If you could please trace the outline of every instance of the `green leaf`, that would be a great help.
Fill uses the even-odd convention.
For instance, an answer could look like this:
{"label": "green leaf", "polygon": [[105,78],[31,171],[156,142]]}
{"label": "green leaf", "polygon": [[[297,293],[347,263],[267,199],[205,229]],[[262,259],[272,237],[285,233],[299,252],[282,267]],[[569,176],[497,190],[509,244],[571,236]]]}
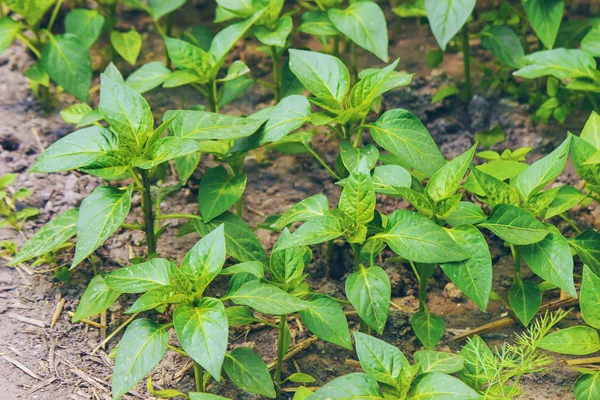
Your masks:
{"label": "green leaf", "polygon": [[431,372],[419,376],[412,386],[411,394],[407,399],[414,400],[418,399],[443,400],[452,400],[456,399],[467,400],[476,400],[482,398],[479,394],[460,380],[454,377],[438,372]]}
{"label": "green leaf", "polygon": [[433,174],[445,164],[445,160],[433,139],[423,124],[414,114],[402,109],[394,109],[386,112],[373,124],[367,124],[374,141],[383,148],[406,162],[408,166],[429,176]]}
{"label": "green leaf", "polygon": [[303,373],[294,373],[287,378],[290,382],[299,383],[311,383],[316,381],[316,379],[310,375]]}
{"label": "green leaf", "polygon": [[576,205],[580,203],[585,199],[585,195],[579,192],[575,187],[568,185],[564,185],[559,188],[554,198],[548,207],[545,214],[545,220],[561,214],[569,210]]}
{"label": "green leaf", "polygon": [[539,347],[543,349],[561,354],[578,355],[586,355],[600,351],[600,339],[597,331],[591,327],[585,326],[573,326],[550,334],[544,337],[539,343]]}
{"label": "green leaf", "polygon": [[579,256],[582,262],[586,265],[598,276],[600,276],[600,233],[590,229],[585,231],[582,233],[569,240],[569,244],[572,246]]}
{"label": "green leaf", "polygon": [[187,70],[194,73],[197,79],[203,82],[207,81],[212,62],[210,55],[199,47],[183,40],[171,38],[165,36],[164,39],[165,44],[170,60],[176,68],[183,70]]}
{"label": "green leaf", "polygon": [[542,301],[541,292],[537,284],[531,281],[523,281],[519,277],[509,290],[508,296],[510,305],[514,313],[524,326],[527,326],[534,317],[538,311]]}
{"label": "green leaf", "polygon": [[579,176],[586,181],[593,185],[600,185],[600,165],[596,164],[594,165],[585,164],[587,160],[595,154],[597,150],[593,145],[582,139],[576,136],[571,136],[571,145],[570,150],[572,161]]}
{"label": "green leaf", "polygon": [[510,27],[506,25],[492,25],[482,31],[482,37],[481,41],[482,47],[492,52],[501,62],[510,67],[517,68],[521,67],[521,59],[524,55],[524,50],[519,37],[515,31]]}
{"label": "green leaf", "polygon": [[244,221],[232,213],[226,212],[207,224],[199,220],[194,220],[194,225],[197,231],[202,235],[206,235],[220,225],[224,224],[225,241],[227,254],[240,262],[257,261],[265,265],[269,263],[265,251],[257,237]]}
{"label": "green leaf", "polygon": [[232,306],[225,309],[225,314],[226,314],[229,326],[241,326],[248,325],[255,322],[260,322],[261,320],[255,317],[251,309],[247,307],[243,306]]}
{"label": "green leaf", "polygon": [[517,191],[523,200],[525,200],[536,194],[557,177],[563,170],[565,166],[569,152],[570,140],[570,135],[561,145],[549,154],[531,165],[523,172],[511,179],[511,184]]}
{"label": "green leaf", "polygon": [[527,245],[539,242],[545,238],[549,232],[545,225],[536,219],[528,212],[518,207],[507,204],[500,204],[493,209],[491,214],[485,222],[478,224],[479,227],[487,228],[499,237],[512,244],[519,245]]}
{"label": "green leaf", "polygon": [[142,94],[158,87],[164,83],[167,78],[171,75],[171,69],[166,68],[162,62],[155,61],[143,65],[129,76],[125,81],[125,84],[138,92]]}
{"label": "green leaf", "polygon": [[168,348],[169,334],[157,323],[147,319],[137,319],[128,326],[123,337],[119,343],[112,378],[112,397],[117,400],[131,389],[151,371],[162,359]]}
{"label": "green leaf", "polygon": [[155,258],[148,261],[115,270],[105,276],[106,283],[113,289],[121,293],[141,293],[166,286],[172,285],[173,268],[177,268],[169,261],[161,258]]}
{"label": "green leaf", "polygon": [[173,321],[177,337],[184,351],[206,370],[216,381],[220,381],[221,369],[227,348],[228,338],[228,325],[224,307],[221,301],[208,297],[202,299],[196,307],[184,304],[178,306],[173,315]]}
{"label": "green leaf", "polygon": [[376,198],[372,180],[367,162],[367,158],[363,157],[362,161],[358,165],[350,174],[341,193],[339,201],[339,209],[348,214],[357,226],[366,224],[372,220],[374,216]]}
{"label": "green leaf", "polygon": [[338,345],[351,350],[352,344],[347,320],[341,307],[336,301],[331,298],[326,296],[319,295],[312,298],[309,302],[309,307],[298,312],[303,322],[311,332],[321,339]]}
{"label": "green leaf", "polygon": [[541,241],[530,245],[518,247],[523,258],[532,271],[543,279],[555,285],[563,290],[572,297],[577,298],[577,292],[574,284],[573,275],[573,270],[574,266],[569,243],[562,235],[558,229],[551,225],[546,225],[550,233]]}
{"label": "green leaf", "polygon": [[592,145],[597,149],[600,149],[600,115],[594,111],[592,111],[579,137]]}
{"label": "green leaf", "polygon": [[25,18],[30,25],[36,25],[49,8],[54,4],[56,0],[4,0],[3,4],[11,10]]}
{"label": "green leaf", "polygon": [[488,346],[478,335],[469,338],[466,345],[460,350],[459,355],[463,357],[464,363],[464,368],[460,373],[460,379],[477,389],[481,389],[484,385],[488,385],[494,378],[497,371],[495,367],[497,360]]}
{"label": "green leaf", "polygon": [[221,223],[218,227],[207,234],[187,253],[181,264],[181,271],[192,281],[196,293],[202,293],[204,290],[221,271],[226,258],[225,225]]}
{"label": "green leaf", "polygon": [[295,286],[304,279],[303,275],[305,263],[303,256],[303,247],[288,248],[283,250],[279,250],[279,242],[283,242],[290,234],[288,229],[285,227],[278,241],[275,245],[272,252],[270,262],[270,269],[272,281],[285,286],[284,289]]}
{"label": "green leaf", "polygon": [[461,201],[456,208],[450,215],[446,220],[446,222],[453,226],[464,225],[473,225],[478,223],[484,221],[487,217],[481,208],[477,205],[471,202],[465,202]]}
{"label": "green leaf", "polygon": [[22,24],[8,17],[2,17],[0,20],[0,54],[2,54],[5,50],[11,46],[17,35],[21,30],[24,26]]}
{"label": "green leaf", "polygon": [[418,311],[411,316],[410,320],[411,326],[415,334],[424,347],[429,350],[433,349],[443,336],[445,328],[444,327],[444,322],[441,318],[431,314],[427,311]]}
{"label": "green leaf", "polygon": [[70,106],[65,109],[60,111],[60,114],[64,121],[71,124],[78,124],[84,116],[93,111],[91,107],[85,103],[78,103]]}
{"label": "green leaf", "polygon": [[535,79],[544,76],[552,76],[558,79],[565,79],[584,78],[593,79],[596,75],[596,66],[594,58],[590,54],[578,49],[569,49],[557,48],[559,49],[539,51],[523,57],[522,62],[526,65],[512,74],[528,79]]}
{"label": "green leaf", "polygon": [[65,211],[57,216],[38,230],[21,248],[9,264],[16,265],[31,259],[53,251],[73,237],[77,233],[76,225],[79,214],[79,209],[76,208]]}
{"label": "green leaf", "polygon": [[281,315],[293,313],[308,308],[308,304],[303,301],[272,285],[257,280],[248,282],[243,285],[234,293],[226,298],[239,305],[246,305],[260,312],[273,315]]}
{"label": "green leaf", "polygon": [[97,315],[108,309],[117,299],[120,295],[120,293],[114,290],[107,285],[104,279],[101,275],[96,275],[90,282],[82,296],[72,319],[74,323],[86,318],[89,318]]}
{"label": "green leaf", "polygon": [[189,297],[173,286],[163,286],[149,291],[140,296],[136,301],[125,313],[130,314],[146,311],[169,304],[186,302]]}
{"label": "green leaf", "polygon": [[427,12],[427,16],[434,36],[441,49],[445,50],[448,43],[459,31],[464,25],[474,9],[476,0],[425,0],[425,8]]}
{"label": "green leaf", "polygon": [[362,399],[383,399],[383,395],[376,380],[365,374],[361,373],[351,373],[337,378],[323,386],[306,399],[309,400],[339,400]]}
{"label": "green leaf", "polygon": [[427,195],[436,203],[455,194],[459,187],[470,164],[476,149],[476,144],[474,146],[459,156],[458,156],[446,164],[433,174],[427,184],[426,189]]}
{"label": "green leaf", "polygon": [[188,394],[190,400],[229,400],[229,399],[219,396],[207,393],[203,393],[189,392]]}
{"label": "green leaf", "polygon": [[154,130],[154,122],[151,110],[147,102],[139,93],[122,83],[117,82],[102,73],[101,78],[100,100],[99,109],[105,119],[119,138],[119,145],[132,150],[137,153],[142,149],[151,132]]}
{"label": "green leaf", "polygon": [[232,275],[243,272],[252,274],[258,278],[264,278],[264,266],[260,263],[256,261],[248,261],[250,262],[245,262],[233,265],[229,267],[222,270],[218,275]]}
{"label": "green leaf", "polygon": [[585,322],[589,325],[597,329],[600,329],[600,278],[594,274],[590,268],[584,265],[583,270],[583,276],[581,284],[580,299],[580,306],[582,315]]}
{"label": "green leaf", "polygon": [[334,8],[328,9],[328,15],[330,20],[337,29],[352,40],[357,45],[372,53],[386,63],[388,60],[388,43],[387,26],[385,16],[382,10],[376,3],[369,1],[359,1],[351,3],[345,10]]}
{"label": "green leaf", "polygon": [[523,0],[523,4],[529,21],[534,31],[547,49],[552,49],[557,36],[563,15],[564,5],[564,0]]}
{"label": "green leaf", "polygon": [[340,156],[343,164],[349,172],[352,172],[360,163],[363,158],[366,158],[367,162],[367,166],[369,171],[376,165],[379,157],[379,152],[376,147],[370,144],[367,145],[363,148],[355,148],[347,141],[343,141],[340,145]]}
{"label": "green leaf", "polygon": [[486,310],[490,292],[492,287],[492,279],[493,275],[491,255],[486,240],[479,230],[471,225],[461,225],[446,231],[466,253],[471,257],[462,261],[440,264],[440,266],[446,274],[456,285],[461,291],[477,304],[482,311]]}
{"label": "green leaf", "polygon": [[469,256],[455,241],[450,238],[446,232],[434,222],[427,218],[408,210],[397,210],[391,215],[385,232],[378,234],[373,237],[384,240],[395,253],[408,260],[417,262],[430,263],[441,263],[466,260]]}
{"label": "green leaf", "polygon": [[395,165],[383,165],[374,168],[372,176],[373,185],[376,192],[391,195],[399,194],[395,188],[410,188],[412,181],[411,175],[405,168]]}
{"label": "green leaf", "polygon": [[497,144],[505,141],[505,133],[503,129],[500,124],[496,123],[492,128],[485,130],[479,131],[474,134],[474,140],[481,146],[485,148],[490,148]]}
{"label": "green leaf", "polygon": [[216,139],[220,140],[235,139],[252,135],[259,129],[263,122],[239,117],[201,111],[185,110],[171,110],[166,112],[163,118],[164,121],[170,120],[175,114],[173,113],[178,113],[176,117],[171,124],[170,128],[174,135],[179,137],[199,140]]}
{"label": "green leaf", "polygon": [[279,249],[282,250],[286,248],[311,245],[323,243],[329,240],[335,239],[343,235],[345,231],[341,220],[337,216],[325,215],[310,219],[301,226],[283,241],[279,243]]}
{"label": "green leaf", "polygon": [[366,268],[362,267],[357,271],[348,276],[345,285],[346,296],[361,318],[371,327],[380,334],[382,333],[386,323],[389,311],[389,307],[391,296],[391,286],[389,278],[383,269],[377,266]]}
{"label": "green leaf", "polygon": [[209,222],[213,219],[229,209],[241,198],[245,189],[247,177],[243,174],[239,174],[235,176],[230,176],[226,170],[221,166],[217,166],[206,171],[200,182],[198,190],[198,199],[200,212],[204,221]]}
{"label": "green leaf", "polygon": [[595,24],[582,40],[581,43],[581,49],[591,55],[595,57],[600,57],[600,24]]}
{"label": "green leaf", "polygon": [[269,398],[275,398],[276,394],[273,383],[266,364],[252,349],[244,347],[239,347],[234,349],[225,356],[224,368],[229,378],[238,386],[252,393],[265,396]]}
{"label": "green leaf", "polygon": [[176,10],[185,4],[186,0],[148,0],[148,4],[153,20],[158,21],[162,17]]}
{"label": "green leaf", "polygon": [[40,65],[42,69],[48,73],[50,77],[56,84],[60,86],[83,102],[87,102],[92,78],[92,65],[90,56],[86,47],[81,43],[77,37],[71,34],[65,34],[56,36],[48,35],[48,42],[44,47],[42,51]]}
{"label": "green leaf", "polygon": [[440,102],[446,98],[456,95],[461,93],[460,89],[459,89],[455,86],[442,86],[436,93],[433,97],[431,101],[432,105],[433,104]]}
{"label": "green leaf", "polygon": [[77,223],[77,242],[75,254],[71,266],[73,268],[95,251],[101,245],[116,231],[125,220],[130,210],[132,191],[133,187],[129,186],[126,190],[121,190],[116,188],[105,186],[99,186],[92,193],[81,202],[79,217]]}
{"label": "green leaf", "polygon": [[356,351],[362,368],[369,376],[382,383],[393,386],[398,386],[401,374],[404,369],[409,367],[409,362],[399,349],[377,338],[358,332],[354,332],[354,336],[356,345]]}
{"label": "green leaf", "polygon": [[382,69],[369,70],[369,74],[363,76],[361,80],[353,86],[350,96],[350,104],[352,107],[353,118],[359,119],[364,117],[372,108],[374,101],[388,90],[392,89],[397,85],[404,85],[406,75],[400,75],[400,81],[397,79],[401,73],[394,72],[400,60],[396,59],[393,63]]}
{"label": "green leaf", "polygon": [[248,31],[263,13],[266,9],[262,9],[249,18],[247,19],[230,25],[218,33],[213,39],[210,46],[209,53],[214,57],[216,66],[220,67],[230,51],[235,45]]}
{"label": "green leaf", "polygon": [[65,18],[65,29],[66,33],[75,35],[84,46],[89,49],[98,39],[103,30],[105,22],[105,18],[96,10],[80,9],[76,9],[69,12]]}
{"label": "green leaf", "polygon": [[301,19],[301,23],[298,27],[298,31],[315,36],[334,36],[340,33],[335,27],[327,15],[327,12],[319,10],[315,10],[311,11],[302,12]]}
{"label": "green leaf", "polygon": [[574,390],[575,400],[589,400],[594,399],[600,397],[600,372],[597,372],[593,374],[585,374],[580,376],[575,383]]}
{"label": "green leaf", "polygon": [[253,31],[257,39],[263,44],[267,46],[272,46],[285,47],[287,39],[293,28],[293,23],[292,18],[288,15],[280,18],[271,29],[268,29],[264,26],[258,26],[253,29]]}
{"label": "green leaf", "polygon": [[297,203],[284,212],[271,226],[273,229],[280,230],[289,225],[295,222],[304,221],[308,220],[314,217],[324,216],[328,208],[328,198],[322,194],[318,194],[309,197]]}
{"label": "green leaf", "polygon": [[427,350],[421,350],[414,353],[415,364],[420,364],[423,373],[432,372],[438,372],[446,374],[452,374],[461,371],[464,367],[463,357],[462,356],[450,353]]}
{"label": "green leaf", "polygon": [[471,166],[471,171],[485,197],[484,202],[492,206],[495,206],[499,204],[511,204],[516,206],[520,206],[520,199],[516,190],[511,186],[503,181],[485,173],[475,166]]}

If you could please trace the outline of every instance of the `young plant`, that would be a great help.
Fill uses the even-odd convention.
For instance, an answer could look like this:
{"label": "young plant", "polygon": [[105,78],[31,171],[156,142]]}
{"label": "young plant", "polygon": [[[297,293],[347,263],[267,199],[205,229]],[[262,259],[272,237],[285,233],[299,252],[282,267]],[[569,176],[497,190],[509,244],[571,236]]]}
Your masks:
{"label": "young plant", "polygon": [[24,208],[18,203],[32,195],[32,191],[28,189],[22,188],[12,192],[8,187],[16,180],[17,174],[6,174],[0,177],[0,218],[0,228],[11,227],[18,232],[21,232],[26,221],[30,218],[39,215],[39,209],[30,207]]}
{"label": "young plant", "polygon": [[463,370],[463,357],[449,353],[426,350],[419,351],[414,354],[415,364],[410,365],[407,359],[399,349],[379,339],[355,331],[354,336],[358,358],[364,373],[353,373],[337,378],[323,386],[308,397],[309,400],[341,399],[349,398],[394,399],[401,400],[427,398],[442,398],[466,400],[471,399],[479,399],[480,395],[459,379],[450,375]]}
{"label": "young plant", "polygon": [[571,147],[571,154],[573,162],[579,176],[583,179],[586,184],[586,189],[590,191],[590,197],[594,198],[597,202],[600,202],[600,116],[597,112],[592,112],[579,136],[572,136]]}

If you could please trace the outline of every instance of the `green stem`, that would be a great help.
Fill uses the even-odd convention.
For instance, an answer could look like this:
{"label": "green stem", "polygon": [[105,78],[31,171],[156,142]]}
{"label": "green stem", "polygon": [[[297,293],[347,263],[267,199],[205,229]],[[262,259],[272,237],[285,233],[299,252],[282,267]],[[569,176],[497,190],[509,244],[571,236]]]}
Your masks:
{"label": "green stem", "polygon": [[211,111],[215,113],[219,113],[218,97],[217,86],[217,82],[216,78],[212,80],[211,85],[211,92],[209,97],[209,101],[211,106]]}
{"label": "green stem", "polygon": [[511,244],[510,245],[511,253],[513,258],[514,264],[514,283],[516,283],[520,273],[521,266],[520,253],[518,248]]}
{"label": "green stem", "polygon": [[277,399],[281,399],[281,390],[282,378],[281,380],[283,359],[285,355],[285,337],[287,326],[287,315],[280,315],[279,329],[277,343],[277,358],[276,369],[274,377],[274,381],[276,384]]}
{"label": "green stem", "polygon": [[276,105],[281,99],[281,67],[280,63],[281,63],[280,57],[278,55],[276,46],[270,46],[270,54],[273,66],[273,72],[272,70],[273,75],[274,85],[274,98]]}
{"label": "green stem", "polygon": [[55,6],[50,19],[47,29],[49,31],[51,31],[59,11],[61,7],[64,0],[58,0],[58,1]]}
{"label": "green stem", "polygon": [[324,161],[312,148],[309,144],[308,146],[304,146],[310,154],[325,168],[328,173],[336,179],[339,180],[342,178],[332,170]]}
{"label": "green stem", "polygon": [[157,220],[168,219],[202,219],[198,216],[193,214],[164,214],[155,216],[156,221]]}
{"label": "green stem", "polygon": [[190,357],[189,356],[186,352],[181,349],[171,345],[168,345],[168,348],[173,351],[177,353],[186,357]]}
{"label": "green stem", "polygon": [[39,51],[24,34],[18,32],[17,37],[20,41],[26,45],[26,47],[34,53],[38,59],[41,59],[41,54]]}
{"label": "green stem", "polygon": [[197,392],[204,393],[206,390],[204,383],[203,374],[203,370],[201,366],[198,363],[194,362],[194,371],[196,390]]}
{"label": "green stem", "polygon": [[139,170],[142,178],[143,189],[143,199],[142,203],[144,215],[144,225],[146,236],[148,251],[148,256],[156,252],[156,244],[153,208],[153,204],[151,194],[151,187],[149,174],[147,170]]}
{"label": "green stem", "polygon": [[600,109],[595,99],[593,94],[591,92],[587,92],[586,94],[593,108],[596,113],[600,113]]}
{"label": "green stem", "polygon": [[426,287],[427,281],[421,277],[415,264],[413,261],[409,261],[414,274],[418,282],[418,287],[419,307],[419,311],[425,312],[427,309],[427,304]]}
{"label": "green stem", "polygon": [[574,231],[578,234],[582,233],[581,229],[577,226],[573,220],[568,217],[563,213],[562,213],[558,215],[558,216],[569,224]]}
{"label": "green stem", "polygon": [[469,33],[467,24],[464,24],[462,31],[462,46],[464,69],[464,98],[465,102],[469,102],[472,96],[471,75],[471,66],[469,40]]}
{"label": "green stem", "polygon": [[133,224],[123,223],[120,226],[123,228],[133,230],[142,230],[143,228],[143,226],[141,224],[137,223]]}
{"label": "green stem", "polygon": [[335,35],[333,39],[333,50],[332,52],[335,57],[339,58],[339,49],[340,37],[339,35]]}

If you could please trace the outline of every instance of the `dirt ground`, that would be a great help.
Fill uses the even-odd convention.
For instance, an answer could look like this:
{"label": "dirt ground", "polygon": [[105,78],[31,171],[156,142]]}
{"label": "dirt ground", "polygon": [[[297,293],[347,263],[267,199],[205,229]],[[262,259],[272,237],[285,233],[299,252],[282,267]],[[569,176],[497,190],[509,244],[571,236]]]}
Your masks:
{"label": "dirt ground", "polygon": [[[120,338],[120,333],[105,348],[94,351],[103,338],[129,317],[122,312],[134,301],[134,296],[124,296],[108,312],[106,332],[82,323],[71,324],[70,317],[94,271],[107,270],[126,264],[132,255],[145,255],[144,238],[139,232],[120,231],[96,252],[100,261],[95,265],[83,264],[76,269],[70,282],[59,282],[42,266],[33,271],[7,267],[4,259],[0,262],[0,399],[110,399],[110,379],[112,360],[107,356]],[[478,92],[468,105],[454,97],[432,106],[431,99],[439,87],[462,76],[461,55],[450,55],[439,69],[431,70],[424,63],[424,51],[436,47],[429,30],[406,24],[398,33],[391,32],[390,57],[401,57],[401,68],[415,73],[413,84],[386,95],[383,109],[406,108],[421,118],[448,159],[456,156],[472,145],[474,133],[499,123],[506,132],[506,142],[494,148],[532,146],[531,161],[550,151],[564,139],[567,129],[577,133],[583,123],[582,114],[571,117],[563,127],[531,123],[531,110],[512,99]],[[10,172],[19,175],[14,187],[27,187],[35,192],[25,205],[40,208],[40,215],[26,224],[23,236],[8,229],[0,229],[0,240],[9,239],[21,244],[41,226],[60,212],[75,206],[102,181],[97,178],[75,172],[52,174],[28,174],[27,170],[43,148],[72,131],[57,112],[45,114],[29,90],[23,71],[33,61],[22,47],[14,46],[0,57],[0,175]],[[308,155],[271,154],[263,165],[249,157],[245,165],[248,183],[245,195],[244,217],[252,228],[262,223],[266,215],[284,212],[292,204],[313,194],[324,193],[335,203],[340,191],[329,175]],[[439,272],[429,286],[429,304],[433,313],[445,319],[447,332],[438,350],[458,351],[461,345],[452,339],[452,335],[501,318],[507,312],[499,302],[491,302],[485,314],[458,292]],[[393,301],[398,307],[392,311],[383,337],[410,357],[419,347],[410,329],[409,318],[417,305],[415,282],[410,272],[401,264],[383,264],[392,282]],[[352,352],[319,341],[285,365],[285,373],[295,372],[297,368],[316,377],[318,386],[336,377],[355,370],[344,361],[355,356]],[[546,374],[523,378],[521,385],[523,399],[572,399],[572,386],[578,374],[558,360]],[[171,351],[151,375],[156,386],[192,392],[194,384],[189,366],[181,356]],[[205,170],[215,163],[205,156],[200,167],[186,188],[167,199],[160,208],[166,213],[197,213],[197,183]],[[250,331],[231,331],[231,347],[242,345],[254,347],[267,362],[275,357],[274,331],[268,328]],[[177,237],[178,228],[184,221],[175,221],[159,242],[158,251],[162,257],[180,260],[199,238],[194,234]],[[491,240],[495,269],[493,290],[505,296],[511,282],[512,268],[509,252],[498,240]],[[322,260],[315,251],[315,260],[308,268],[310,286],[324,293],[342,297],[345,276],[338,281],[327,280]],[[255,85],[243,97],[224,109],[223,113],[248,114],[271,104],[271,96],[267,91]],[[247,40],[237,47],[257,76],[269,70],[269,60],[255,49],[257,43]],[[164,111],[182,106],[172,92],[158,89],[147,95],[158,118]],[[600,227],[600,208],[593,204],[573,211],[572,215],[582,228]],[[324,136],[316,136],[313,145],[329,165],[334,165],[336,141]],[[256,397],[238,391],[224,379],[213,387],[213,393],[234,399],[250,399]],[[160,58],[161,42],[146,32],[143,56],[147,59]],[[483,336],[489,343],[498,345],[520,329],[514,325]],[[379,196],[378,209],[386,213],[408,206],[401,200]],[[256,234],[268,250],[277,238],[272,232],[257,229]],[[183,90],[183,100],[186,107],[203,101],[194,91]],[[352,263],[344,249],[340,247],[337,259],[343,269],[350,271]],[[150,398],[143,382],[125,398]],[[131,19],[141,31],[148,30],[149,21],[132,13]],[[578,185],[573,168],[569,165],[560,180]],[[307,338],[309,334],[292,323],[295,344]],[[361,54],[361,67],[381,65],[373,56]],[[49,324],[61,299],[66,302],[54,328]],[[191,7],[183,23],[191,24],[201,10]],[[582,319],[575,309],[563,324],[576,324]],[[58,110],[72,102],[72,97],[63,95]],[[214,295],[223,295],[225,282],[214,289]],[[139,209],[140,199],[134,197],[132,210]],[[67,251],[64,261],[73,255]],[[305,37],[307,45],[315,44]]]}

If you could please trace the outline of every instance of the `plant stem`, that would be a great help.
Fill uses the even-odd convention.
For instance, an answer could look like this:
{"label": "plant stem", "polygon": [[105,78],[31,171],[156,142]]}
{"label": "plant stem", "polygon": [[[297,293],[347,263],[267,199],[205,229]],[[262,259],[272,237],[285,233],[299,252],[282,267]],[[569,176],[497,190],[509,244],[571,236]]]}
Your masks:
{"label": "plant stem", "polygon": [[198,216],[193,214],[164,214],[155,216],[156,221],[157,220],[168,219],[202,219]]}
{"label": "plant stem", "polygon": [[212,80],[211,85],[211,89],[209,97],[210,107],[211,105],[211,111],[215,113],[219,113],[218,97],[217,86],[217,82],[216,78]]}
{"label": "plant stem", "polygon": [[156,252],[156,244],[153,208],[151,193],[151,186],[148,170],[139,170],[142,178],[143,189],[143,200],[142,202],[145,222],[144,225],[146,236],[148,251],[148,256]]}
{"label": "plant stem", "polygon": [[515,246],[511,244],[510,246],[511,252],[514,262],[514,282],[516,283],[519,276],[520,271],[521,267],[520,260],[520,254],[519,250]]}
{"label": "plant stem", "polygon": [[464,101],[468,103],[471,99],[472,93],[471,79],[470,56],[469,37],[469,33],[467,24],[464,24],[462,31],[462,42],[463,47],[462,52],[463,52],[464,74]]}
{"label": "plant stem", "polygon": [[309,144],[308,146],[304,146],[310,154],[325,168],[328,173],[336,179],[339,180],[342,178],[332,170],[324,161],[312,148]]}
{"label": "plant stem", "polygon": [[281,380],[283,359],[285,355],[285,337],[287,326],[287,315],[280,315],[279,329],[277,343],[277,359],[276,368],[274,376],[274,381],[276,385],[277,398],[281,400],[281,390],[282,378]]}
{"label": "plant stem", "polygon": [[565,215],[565,213],[562,213],[558,215],[558,216],[569,224],[574,231],[578,234],[582,233],[581,229],[576,225],[574,221]]}
{"label": "plant stem", "polygon": [[339,35],[335,35],[333,39],[333,48],[332,52],[334,56],[339,58],[339,47],[340,39]]}
{"label": "plant stem", "polygon": [[281,60],[277,52],[277,48],[274,46],[270,46],[270,53],[273,66],[274,94],[274,98],[276,105],[281,99],[281,94],[282,96],[281,89]]}
{"label": "plant stem", "polygon": [[196,390],[197,392],[204,393],[206,389],[204,383],[203,374],[203,370],[201,366],[198,363],[194,362],[194,371]]}
{"label": "plant stem", "polygon": [[413,261],[409,261],[414,274],[417,279],[418,283],[419,310],[420,311],[424,312],[427,308],[426,304],[427,300],[426,291],[426,286],[427,282],[423,279],[422,279],[414,262]]}
{"label": "plant stem", "polygon": [[42,58],[41,57],[41,53],[39,51],[24,34],[18,32],[17,37],[21,42],[25,44],[27,48],[35,54],[38,59]]}
{"label": "plant stem", "polygon": [[58,0],[58,1],[55,6],[50,19],[47,29],[49,31],[51,31],[59,11],[61,7],[64,0]]}

